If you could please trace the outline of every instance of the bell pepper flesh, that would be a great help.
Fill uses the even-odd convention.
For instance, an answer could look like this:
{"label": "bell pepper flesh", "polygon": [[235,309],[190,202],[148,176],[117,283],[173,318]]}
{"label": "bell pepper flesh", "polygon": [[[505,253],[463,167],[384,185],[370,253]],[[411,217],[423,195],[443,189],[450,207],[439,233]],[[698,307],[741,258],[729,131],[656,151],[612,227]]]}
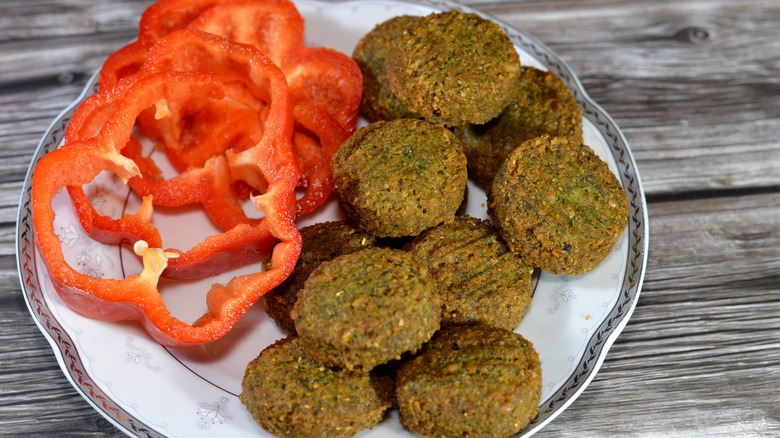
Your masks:
{"label": "bell pepper flesh", "polygon": [[[66,135],[66,139],[79,138],[76,134],[84,131],[82,119],[94,124],[95,115],[105,114],[104,106],[113,107],[112,96],[122,95],[122,91],[143,77],[157,71],[187,69],[218,74],[233,87],[225,87],[226,91],[242,90],[241,101],[247,101],[247,93],[255,99],[274,103],[278,101],[289,102],[285,95],[280,94],[286,90],[284,78],[276,75],[273,83],[255,84],[251,78],[263,78],[261,68],[275,67],[257,51],[247,47],[229,43],[221,37],[193,30],[181,30],[160,39],[149,52],[143,68],[133,76],[125,78],[115,87],[104,89],[86,101],[77,111],[73,118],[78,124],[70,126],[67,133],[74,132],[73,137]],[[156,205],[171,207],[200,203],[217,226],[226,231],[241,223],[256,224],[259,220],[247,216],[242,207],[242,196],[250,192],[236,192],[236,169],[231,169],[224,156],[227,146],[213,137],[202,145],[210,157],[200,167],[191,166],[173,178],[163,180],[152,162],[146,161],[139,155],[133,155],[142,170],[142,175],[131,179],[129,185],[139,196],[151,196]],[[232,151],[248,150],[248,140],[271,142],[275,138],[287,138],[292,135],[278,128],[289,129],[289,108],[284,105],[266,105],[255,105],[259,110],[253,123],[245,118],[245,123],[236,123],[245,133],[242,144]],[[261,174],[247,177],[253,180],[255,192],[265,190],[267,183]],[[175,107],[177,102],[191,100],[187,95],[179,99],[167,99],[169,106]],[[168,269],[164,276],[176,275],[183,269]],[[181,266],[186,257],[172,261],[171,266]],[[268,90],[281,90],[278,96],[272,96]],[[173,158],[184,156],[185,152],[177,154],[174,150]],[[223,124],[235,123],[234,120],[224,119]],[[243,83],[243,88],[234,87],[236,82]],[[211,271],[203,271],[202,275],[212,275]],[[247,117],[250,110],[246,109],[243,115]],[[145,109],[138,114],[149,114]],[[239,69],[246,73],[238,74]]]}
{"label": "bell pepper flesh", "polygon": [[[178,0],[159,0],[142,15],[137,41],[127,46],[131,57],[121,49],[116,56],[121,60],[109,59],[100,76],[115,83],[122,72],[130,71],[124,58],[131,58],[136,66],[137,51],[147,50],[168,33],[184,28],[196,29],[222,36],[239,43],[251,45],[265,53],[285,74],[294,105],[320,105],[349,135],[355,131],[362,92],[362,78],[358,65],[349,57],[332,49],[304,46],[304,21],[294,4],[287,0],[200,0],[196,1]],[[146,134],[163,142],[168,159],[181,171],[188,162],[188,156],[199,155],[198,162],[204,162],[208,154],[219,149],[219,145],[191,131],[182,137],[179,124],[174,123],[167,127],[148,122],[149,116],[143,116],[139,122]],[[298,209],[299,217],[311,212],[327,200],[331,191],[329,173],[330,161],[322,160],[308,172],[304,172],[301,184],[306,192]],[[331,138],[326,138],[334,130],[326,130],[314,136],[314,142],[306,140],[310,153],[315,144],[343,142],[341,135]],[[311,158],[298,156],[298,162],[313,166]],[[304,133],[295,136],[300,144],[308,137]],[[203,145],[196,151],[189,152],[194,144]],[[191,140],[185,143],[177,143],[183,137]],[[179,113],[172,121],[185,116]],[[303,147],[297,147],[296,152],[302,151]],[[323,152],[323,158],[331,155]],[[298,122],[296,129],[303,126]]]}
{"label": "bell pepper flesh", "polygon": [[303,181],[300,185],[306,188],[303,196],[298,199],[297,216],[301,217],[313,212],[323,205],[332,192],[332,172],[330,164],[333,155],[344,141],[349,137],[349,133],[321,106],[312,104],[298,104],[292,109],[297,128],[293,138],[293,145],[300,168]]}
{"label": "bell pepper flesh", "polygon": [[[248,183],[265,189],[251,200],[265,215],[256,225],[242,223],[223,233],[211,236],[188,251],[161,248],[154,240],[156,231],[150,221],[152,212],[151,197],[146,197],[139,212],[111,221],[121,225],[113,236],[116,241],[126,241],[135,244],[144,266],[143,272],[120,280],[94,278],[76,271],[65,261],[60,240],[54,230],[53,199],[63,188],[82,187],[104,170],[113,172],[124,181],[139,177],[141,170],[135,162],[122,154],[123,149],[130,143],[136,116],[163,98],[173,102],[195,95],[218,98],[225,93],[221,82],[227,79],[218,73],[186,72],[164,69],[150,69],[125,88],[95,136],[69,142],[45,155],[36,165],[32,180],[33,218],[38,246],[56,289],[66,303],[79,313],[92,318],[109,320],[138,319],[154,339],[167,346],[179,347],[212,341],[225,334],[254,301],[289,275],[296,262],[300,248],[300,235],[295,225],[295,188],[299,175],[291,144],[292,124],[291,108],[283,74],[264,57],[251,63],[255,91],[270,102],[263,137],[256,146],[237,152],[228,151],[223,159],[232,172]],[[252,274],[237,276],[224,285],[215,285],[207,293],[207,312],[193,324],[188,324],[172,316],[161,297],[156,284],[163,273],[170,271],[186,279],[204,270],[222,270],[236,265],[236,259],[252,257],[259,260],[270,255],[270,268]],[[248,50],[215,36],[192,31],[182,31],[188,35],[176,33],[170,37],[189,41],[187,48],[206,46],[215,53]],[[142,228],[150,237],[151,243],[140,237]],[[182,50],[190,55],[198,51]],[[238,65],[245,65],[225,55]]]}
{"label": "bell pepper flesh", "polygon": [[[143,13],[137,40],[119,50],[106,61],[100,75],[100,92],[83,103],[72,119],[66,134],[66,145],[39,161],[42,176],[33,175],[34,219],[38,241],[56,289],[77,312],[98,319],[138,319],[157,342],[176,347],[203,343],[222,337],[258,297],[284,280],[295,265],[300,249],[300,236],[294,220],[318,209],[332,193],[330,159],[344,140],[355,131],[362,87],[359,69],[351,58],[331,49],[306,47],[303,40],[304,21],[293,4],[286,0],[159,0]],[[145,267],[141,274],[120,280],[96,279],[77,273],[63,259],[61,245],[52,228],[51,199],[64,188],[68,190],[83,228],[97,240],[111,244],[133,244]],[[224,285],[215,285],[206,293],[207,312],[190,326],[171,315],[157,290],[158,278],[188,279],[203,278],[267,256],[271,259],[270,269],[235,277]],[[154,205],[177,206],[199,202],[215,224],[224,232],[209,236],[187,251],[164,247],[164,238],[151,222]],[[115,219],[100,215],[90,203],[81,187],[102,170],[113,171],[144,199],[138,212]],[[166,180],[152,158],[144,156],[139,143],[132,135],[135,128],[158,143],[179,175]],[[81,151],[82,161],[72,161],[85,171],[73,178],[62,168]],[[247,217],[242,206],[247,196],[264,217]],[[296,186],[306,189],[302,197],[295,201]],[[156,92],[148,92],[150,82],[160,81]],[[267,54],[258,62],[258,50]]]}

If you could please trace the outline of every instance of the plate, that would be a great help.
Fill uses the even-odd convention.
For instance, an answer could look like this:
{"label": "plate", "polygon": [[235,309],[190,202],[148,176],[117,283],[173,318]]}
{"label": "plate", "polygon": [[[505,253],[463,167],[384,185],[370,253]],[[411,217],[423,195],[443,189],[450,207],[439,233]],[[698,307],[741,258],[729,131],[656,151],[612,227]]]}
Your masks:
{"label": "plate", "polygon": [[[77,104],[97,89],[97,74],[90,79],[80,97],[54,120],[41,140],[30,165],[21,198],[17,229],[17,258],[23,293],[32,317],[50,343],[64,374],[83,397],[118,428],[132,436],[212,437],[217,436],[245,437],[265,435],[238,400],[244,366],[269,344],[284,335],[257,303],[225,338],[205,345],[181,349],[164,348],[150,339],[136,322],[110,323],[86,319],[71,311],[57,296],[34,245],[30,198],[32,169],[43,155],[60,145],[67,124]],[[421,15],[453,8],[477,13],[497,22],[517,47],[523,64],[552,71],[565,81],[584,110],[583,128],[585,140],[616,174],[629,196],[629,225],[610,256],[595,270],[580,276],[541,275],[536,286],[533,302],[517,331],[533,342],[539,352],[543,371],[543,392],[538,417],[517,436],[531,436],[570,405],[594,378],[609,349],[629,319],[639,297],[646,265],[648,242],[647,211],[639,176],[627,141],[609,115],[588,97],[574,73],[549,49],[529,35],[472,8],[447,1],[421,1],[323,2],[295,1],[306,20],[306,40],[309,45],[324,45],[350,54],[359,38],[379,23],[399,14]],[[127,251],[88,240],[76,219],[68,200],[63,195],[55,199],[56,227],[70,264],[95,276],[122,278],[139,267]],[[89,185],[87,193],[104,214],[135,210],[137,201],[120,183],[102,175]],[[223,282],[239,270],[220,278],[167,287],[164,291],[165,300],[180,319],[195,318],[202,312],[203,295],[192,296],[215,281]],[[169,246],[185,248],[197,234],[209,232],[210,224],[195,212],[176,212],[180,216],[162,217],[157,224],[163,234],[181,240],[165,242]],[[358,436],[375,437],[412,436],[398,421],[397,411],[391,411],[382,423]],[[486,218],[484,192],[470,184],[468,214]],[[300,225],[342,218],[334,201],[314,217],[301,221]]]}

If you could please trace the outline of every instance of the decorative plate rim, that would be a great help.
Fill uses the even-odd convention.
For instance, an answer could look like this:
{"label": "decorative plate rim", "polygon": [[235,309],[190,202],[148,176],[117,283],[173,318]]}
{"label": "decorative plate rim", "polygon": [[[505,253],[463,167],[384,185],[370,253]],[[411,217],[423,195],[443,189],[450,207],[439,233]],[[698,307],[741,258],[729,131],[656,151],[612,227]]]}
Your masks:
{"label": "decorative plate rim", "polygon": [[[447,0],[390,0],[383,3],[422,5],[441,10],[457,9],[478,14],[497,23],[510,38],[515,45],[529,52],[566,83],[583,109],[583,116],[595,125],[604,138],[618,167],[620,180],[629,197],[628,255],[619,299],[586,344],[584,355],[568,378],[540,407],[538,416],[517,436],[527,437],[538,431],[560,414],[583,392],[598,372],[609,350],[628,322],[637,304],[646,271],[649,242],[648,216],[644,192],[634,158],[626,139],[611,116],[586,93],[582,84],[567,64],[539,40],[496,17],[470,6]],[[119,429],[128,435],[154,437],[166,436],[150,428],[116,403],[92,381],[78,354],[74,354],[75,342],[46,306],[37,273],[36,253],[30,208],[31,200],[31,177],[36,164],[45,153],[60,145],[66,124],[78,105],[96,89],[99,69],[88,80],[78,97],[59,113],[46,129],[34,152],[24,180],[17,214],[16,237],[16,255],[18,272],[23,296],[34,321],[49,343],[63,372],[72,385],[91,406]],[[361,3],[361,0],[336,0],[328,3]],[[306,3],[325,3],[320,0],[297,0]]]}

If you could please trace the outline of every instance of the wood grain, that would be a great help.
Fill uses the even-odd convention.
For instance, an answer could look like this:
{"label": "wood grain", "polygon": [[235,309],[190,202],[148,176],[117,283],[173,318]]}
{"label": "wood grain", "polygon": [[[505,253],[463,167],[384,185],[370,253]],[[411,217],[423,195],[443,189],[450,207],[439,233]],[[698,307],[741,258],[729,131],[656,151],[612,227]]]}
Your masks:
{"label": "wood grain", "polygon": [[[539,0],[531,1],[466,1],[533,35],[559,54],[579,76],[589,94],[618,122],[631,145],[649,202],[650,254],[642,294],[630,322],[616,342],[594,381],[568,409],[539,433],[539,437],[780,436],[780,227],[780,1],[677,0],[673,1]],[[16,265],[15,224],[20,192],[32,154],[49,122],[79,94],[84,83],[110,52],[132,39],[141,13],[151,1],[7,0],[0,4],[0,436],[123,436],[91,407],[64,378],[50,347],[30,316],[21,292]]]}

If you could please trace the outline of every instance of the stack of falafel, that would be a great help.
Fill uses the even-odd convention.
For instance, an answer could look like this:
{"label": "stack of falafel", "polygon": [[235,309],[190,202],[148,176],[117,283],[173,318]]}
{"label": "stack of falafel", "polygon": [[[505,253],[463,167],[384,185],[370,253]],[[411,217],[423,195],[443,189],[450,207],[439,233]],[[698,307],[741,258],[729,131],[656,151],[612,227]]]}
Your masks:
{"label": "stack of falafel", "polygon": [[[348,221],[321,223],[302,229],[303,249],[296,269],[284,284],[265,296],[266,311],[290,336],[267,347],[246,369],[241,400],[260,425],[271,434],[284,437],[351,436],[378,423],[393,404],[397,404],[403,425],[421,436],[510,436],[522,430],[536,415],[541,393],[541,364],[532,343],[514,331],[531,303],[533,269],[572,275],[593,270],[611,251],[627,224],[628,205],[624,191],[608,167],[582,140],[582,111],[566,85],[552,73],[522,66],[514,46],[498,25],[475,14],[454,10],[421,17],[399,16],[380,24],[362,38],[353,54],[364,77],[363,116],[371,122],[346,141],[332,160],[334,190]],[[489,222],[461,214],[468,177],[487,191]]]}

